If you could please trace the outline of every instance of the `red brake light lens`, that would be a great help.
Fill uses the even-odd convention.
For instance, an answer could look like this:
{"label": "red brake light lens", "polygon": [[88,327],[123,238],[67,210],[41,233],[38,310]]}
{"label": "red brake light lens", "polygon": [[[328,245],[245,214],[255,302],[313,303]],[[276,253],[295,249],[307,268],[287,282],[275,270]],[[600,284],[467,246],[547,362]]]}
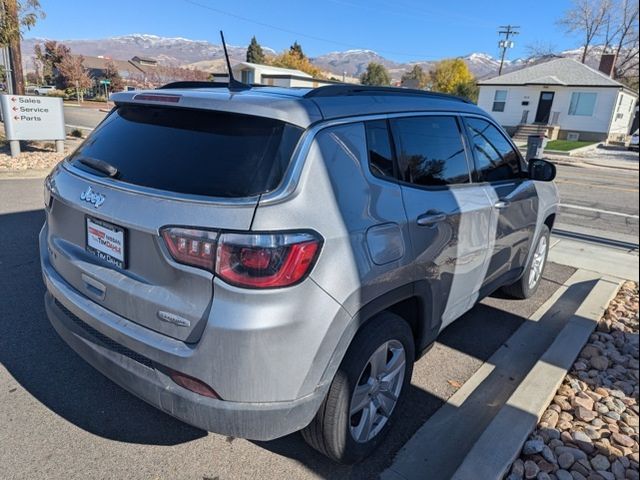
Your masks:
{"label": "red brake light lens", "polygon": [[216,399],[220,399],[219,395],[209,386],[202,381],[177,371],[171,370],[169,372],[170,378],[178,385],[197,394]]}
{"label": "red brake light lens", "polygon": [[161,234],[173,259],[178,262],[192,266],[206,269],[215,273],[219,278],[232,285],[249,288],[274,288],[290,286],[302,281],[310,271],[320,251],[321,241],[316,235],[309,233],[253,234],[223,233],[218,236],[215,232],[172,227],[162,230]]}
{"label": "red brake light lens", "polygon": [[161,234],[171,255],[177,262],[206,269],[212,271],[214,268],[216,241],[217,233],[212,231],[177,228],[168,228],[161,231]]}
{"label": "red brake light lens", "polygon": [[222,234],[219,239],[215,271],[218,276],[226,282],[237,286],[253,288],[273,288],[289,286],[299,282],[306,276],[311,269],[317,257],[321,243],[319,239],[310,233],[288,233],[286,234]]}

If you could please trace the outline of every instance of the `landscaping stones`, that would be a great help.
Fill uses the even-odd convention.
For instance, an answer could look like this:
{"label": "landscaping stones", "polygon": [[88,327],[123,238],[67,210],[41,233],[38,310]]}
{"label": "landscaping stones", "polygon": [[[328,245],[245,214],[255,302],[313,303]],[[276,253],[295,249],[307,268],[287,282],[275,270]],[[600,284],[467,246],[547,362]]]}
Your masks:
{"label": "landscaping stones", "polygon": [[12,158],[10,154],[8,142],[0,143],[0,173],[5,172],[35,170],[50,170],[61,160],[72,152],[80,143],[79,139],[68,138],[65,142],[65,153],[56,153],[54,142],[29,142],[25,141],[21,142],[21,153],[18,157]]}
{"label": "landscaping stones", "polygon": [[638,403],[639,385],[638,286],[635,282],[625,282],[608,307],[598,325],[555,394],[551,404],[544,412],[536,429],[525,442],[521,454],[509,471],[508,479],[567,480],[639,480],[639,407]]}

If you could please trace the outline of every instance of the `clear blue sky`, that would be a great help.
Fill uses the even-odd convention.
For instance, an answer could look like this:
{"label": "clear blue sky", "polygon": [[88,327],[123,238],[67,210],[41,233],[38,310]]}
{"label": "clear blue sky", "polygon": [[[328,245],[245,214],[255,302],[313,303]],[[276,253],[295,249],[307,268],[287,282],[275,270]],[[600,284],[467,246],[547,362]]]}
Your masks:
{"label": "clear blue sky", "polygon": [[218,43],[218,29],[224,29],[228,44],[245,45],[254,33],[261,44],[281,51],[297,39],[308,55],[314,56],[331,51],[361,48],[374,50],[395,61],[426,60],[482,51],[497,56],[497,26],[509,23],[521,26],[521,34],[515,38],[516,47],[508,53],[511,59],[526,55],[526,46],[537,42],[556,46],[559,50],[578,47],[578,39],[565,36],[554,23],[570,5],[570,0],[548,0],[530,1],[508,0],[488,1],[478,0],[437,1],[403,0],[268,0],[264,1],[236,0],[86,0],[80,1],[40,0],[47,17],[24,36],[60,39],[93,39],[132,33],[145,33],[205,40]]}

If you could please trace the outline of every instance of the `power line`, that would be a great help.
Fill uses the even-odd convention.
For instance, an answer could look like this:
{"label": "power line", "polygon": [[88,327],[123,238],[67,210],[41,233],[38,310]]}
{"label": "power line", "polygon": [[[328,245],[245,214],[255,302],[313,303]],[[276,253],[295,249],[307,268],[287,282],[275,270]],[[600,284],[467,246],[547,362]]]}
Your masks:
{"label": "power line", "polygon": [[514,42],[510,40],[509,41],[510,37],[519,34],[517,30],[521,27],[511,25],[501,26],[498,28],[503,29],[498,31],[498,35],[504,35],[506,38],[499,40],[498,46],[502,49],[498,76],[500,76],[502,72],[505,57],[507,49],[514,47]]}
{"label": "power line", "polygon": [[[194,0],[182,0],[192,5],[247,22],[300,37],[332,44],[352,49],[367,50],[359,46],[347,43],[311,35],[304,33],[284,28],[271,24],[246,17],[198,2]],[[424,60],[436,59],[440,57],[432,55],[413,54],[386,50],[376,50],[378,53],[417,58]]]}

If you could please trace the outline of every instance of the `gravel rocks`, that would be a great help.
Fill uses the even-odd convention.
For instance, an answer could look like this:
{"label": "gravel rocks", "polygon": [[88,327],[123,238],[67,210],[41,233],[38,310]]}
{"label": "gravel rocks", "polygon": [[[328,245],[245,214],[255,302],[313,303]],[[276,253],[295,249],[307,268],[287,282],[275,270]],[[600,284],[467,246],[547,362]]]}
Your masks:
{"label": "gravel rocks", "polygon": [[542,415],[536,429],[529,437],[518,459],[513,464],[506,479],[513,480],[531,479],[546,480],[639,480],[639,407],[638,403],[639,385],[638,284],[626,281],[610,305],[553,398],[552,403]]}
{"label": "gravel rocks", "polygon": [[8,142],[0,143],[0,173],[10,171],[43,170],[49,170],[77,147],[80,141],[74,138],[70,139],[65,140],[65,153],[55,153],[55,142],[21,142],[21,154],[15,158],[11,157]]}

